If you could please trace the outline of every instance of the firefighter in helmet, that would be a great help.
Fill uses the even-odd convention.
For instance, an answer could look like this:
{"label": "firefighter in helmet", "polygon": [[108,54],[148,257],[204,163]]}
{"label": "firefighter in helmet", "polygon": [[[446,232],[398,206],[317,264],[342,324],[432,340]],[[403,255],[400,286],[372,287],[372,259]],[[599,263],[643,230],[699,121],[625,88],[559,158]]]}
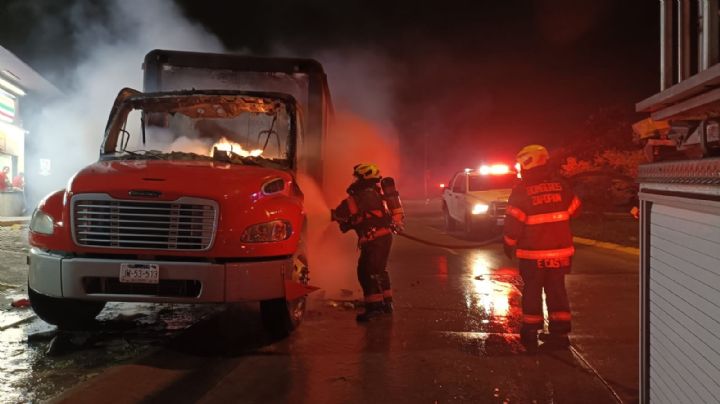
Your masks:
{"label": "firefighter in helmet", "polygon": [[544,289],[548,311],[549,334],[543,336],[545,348],[567,348],[569,344],[568,334],[571,330],[571,314],[565,284],[565,276],[570,270],[574,249],[569,219],[579,213],[580,201],[574,194],[566,181],[553,172],[548,166],[549,154],[545,147],[538,145],[530,145],[523,148],[516,156],[520,166],[522,179],[510,194],[504,229],[504,251],[509,258],[518,257],[520,271],[523,281],[521,341],[530,352],[538,347],[538,331],[542,330],[544,322],[542,294]]}
{"label": "firefighter in helmet", "polygon": [[357,234],[360,253],[357,270],[358,279],[363,291],[365,303],[365,311],[357,315],[356,321],[364,322],[393,312],[393,299],[389,275],[386,267],[392,244],[392,233],[402,230],[403,218],[403,209],[392,178],[388,177],[382,178],[376,164],[364,163],[353,166],[353,175],[355,180],[347,189],[348,197],[335,209],[331,211],[332,219],[339,223],[341,231],[346,232],[353,229]]}

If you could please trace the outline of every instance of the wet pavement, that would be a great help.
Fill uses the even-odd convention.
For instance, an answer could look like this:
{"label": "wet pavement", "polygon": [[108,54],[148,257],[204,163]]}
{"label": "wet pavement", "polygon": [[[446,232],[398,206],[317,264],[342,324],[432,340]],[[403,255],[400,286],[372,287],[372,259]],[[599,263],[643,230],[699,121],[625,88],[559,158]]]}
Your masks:
{"label": "wet pavement", "polygon": [[[574,318],[573,348],[565,351],[544,351],[528,355],[518,341],[521,281],[513,263],[505,258],[498,243],[478,249],[450,249],[425,246],[397,237],[390,262],[396,302],[396,314],[364,325],[355,323],[355,297],[346,292],[342,300],[325,300],[322,293],[314,293],[305,321],[293,336],[276,341],[262,331],[255,305],[166,307],[147,305],[137,308],[119,304],[103,312],[96,330],[59,336],[37,319],[0,331],[3,346],[15,346],[15,359],[3,363],[3,373],[9,370],[17,377],[1,379],[3,396],[10,402],[41,401],[53,397],[65,402],[338,402],[349,403],[380,402],[596,403],[631,402],[637,401],[637,256],[579,245],[573,273],[567,279]],[[468,241],[442,232],[438,215],[416,207],[406,231],[439,242],[458,245]],[[67,351],[60,355],[47,355],[51,343],[64,340]]]}

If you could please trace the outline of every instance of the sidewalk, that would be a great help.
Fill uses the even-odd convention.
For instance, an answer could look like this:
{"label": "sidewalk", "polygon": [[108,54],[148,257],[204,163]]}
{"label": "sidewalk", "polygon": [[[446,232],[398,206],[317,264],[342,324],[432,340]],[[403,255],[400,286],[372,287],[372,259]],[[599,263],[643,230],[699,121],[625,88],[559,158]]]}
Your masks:
{"label": "sidewalk", "polygon": [[24,225],[28,224],[30,220],[30,216],[17,216],[13,217],[9,216],[0,216],[0,226]]}

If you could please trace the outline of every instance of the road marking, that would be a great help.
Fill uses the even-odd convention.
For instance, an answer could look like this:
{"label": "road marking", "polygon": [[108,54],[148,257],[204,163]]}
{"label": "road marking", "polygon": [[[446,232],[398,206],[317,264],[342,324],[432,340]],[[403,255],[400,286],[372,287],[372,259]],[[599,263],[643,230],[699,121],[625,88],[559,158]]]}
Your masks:
{"label": "road marking", "polygon": [[590,246],[612,250],[619,251],[638,256],[639,254],[639,248],[636,247],[624,246],[618,244],[590,239],[579,237],[573,237],[573,241],[578,244]]}
{"label": "road marking", "polygon": [[[624,404],[624,401],[622,399],[612,386],[600,373],[597,369],[590,364],[590,363],[581,353],[571,342],[569,349],[575,358],[592,373],[595,375],[595,376],[604,386],[611,394],[618,404]],[[548,316],[546,313],[544,320],[544,324],[545,328],[549,329],[549,323]]]}
{"label": "road marking", "polygon": [[1,324],[0,325],[0,331],[3,331],[9,328],[16,326],[33,319],[36,318],[36,314],[28,314],[28,315],[13,319],[12,319]]}

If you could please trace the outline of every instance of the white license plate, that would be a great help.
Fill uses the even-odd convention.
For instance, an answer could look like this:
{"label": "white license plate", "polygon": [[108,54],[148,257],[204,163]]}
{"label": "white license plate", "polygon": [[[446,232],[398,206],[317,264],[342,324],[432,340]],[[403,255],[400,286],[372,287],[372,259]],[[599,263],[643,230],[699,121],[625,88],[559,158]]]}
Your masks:
{"label": "white license plate", "polygon": [[498,218],[497,221],[497,225],[500,226],[504,225],[504,218]]}
{"label": "white license plate", "polygon": [[155,284],[159,283],[159,264],[147,264],[121,263],[120,270],[119,281],[122,283],[134,283]]}

